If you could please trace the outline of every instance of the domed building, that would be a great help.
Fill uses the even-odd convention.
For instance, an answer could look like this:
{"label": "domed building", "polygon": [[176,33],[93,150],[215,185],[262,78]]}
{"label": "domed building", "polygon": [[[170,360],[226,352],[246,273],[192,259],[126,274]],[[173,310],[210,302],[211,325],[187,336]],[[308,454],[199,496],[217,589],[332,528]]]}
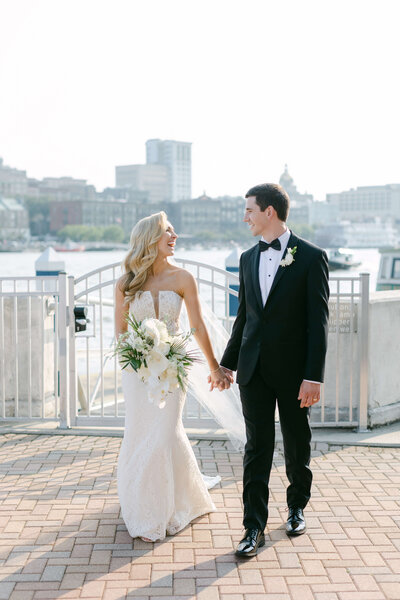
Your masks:
{"label": "domed building", "polygon": [[298,191],[293,179],[289,173],[287,164],[285,164],[284,172],[282,174],[279,180],[279,184],[283,187],[288,194],[292,203],[307,204],[314,200],[313,195],[305,193],[306,194],[302,194]]}
{"label": "domed building", "polygon": [[307,193],[303,194],[298,191],[293,179],[289,173],[287,164],[285,164],[284,172],[282,174],[279,180],[279,184],[283,187],[290,197],[290,206],[289,221],[290,223],[305,224],[310,224],[311,220],[310,207],[314,200],[312,195]]}

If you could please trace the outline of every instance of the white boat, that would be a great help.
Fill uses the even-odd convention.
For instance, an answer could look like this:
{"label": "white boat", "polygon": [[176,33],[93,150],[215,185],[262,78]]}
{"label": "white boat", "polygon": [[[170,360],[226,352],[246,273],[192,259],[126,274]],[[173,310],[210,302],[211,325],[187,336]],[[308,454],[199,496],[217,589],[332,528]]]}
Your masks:
{"label": "white boat", "polygon": [[331,249],[327,250],[328,256],[328,264],[330,270],[348,270],[355,267],[360,266],[361,262],[355,260],[352,254],[340,248],[338,249]]}
{"label": "white boat", "polygon": [[400,289],[400,247],[395,248],[380,249],[381,256],[376,288],[377,291],[392,290]]}
{"label": "white boat", "polygon": [[64,243],[56,246],[53,248],[58,252],[81,252],[86,250],[86,248],[84,244],[78,243],[73,241],[69,239],[67,239]]}

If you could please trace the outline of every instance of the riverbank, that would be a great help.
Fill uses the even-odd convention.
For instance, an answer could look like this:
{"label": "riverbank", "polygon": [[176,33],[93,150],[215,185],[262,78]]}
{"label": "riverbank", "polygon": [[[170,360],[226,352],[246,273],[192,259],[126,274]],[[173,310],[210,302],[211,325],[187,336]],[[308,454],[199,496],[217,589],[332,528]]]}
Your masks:
{"label": "riverbank", "polygon": [[[61,260],[65,261],[66,272],[77,277],[101,267],[122,261],[126,252],[125,248],[120,250],[91,252],[66,252],[60,254]],[[38,250],[20,253],[0,253],[0,277],[22,277],[35,275],[35,262],[42,252]],[[375,291],[380,258],[379,249],[360,249],[353,251],[354,260],[361,263],[357,268],[346,271],[331,271],[331,277],[337,276],[344,277],[356,276],[361,272],[370,273],[370,290]],[[225,260],[233,248],[228,245],[222,248],[215,247],[186,249],[177,245],[176,258],[184,258],[201,262],[207,264],[211,264],[219,268],[225,268]]]}

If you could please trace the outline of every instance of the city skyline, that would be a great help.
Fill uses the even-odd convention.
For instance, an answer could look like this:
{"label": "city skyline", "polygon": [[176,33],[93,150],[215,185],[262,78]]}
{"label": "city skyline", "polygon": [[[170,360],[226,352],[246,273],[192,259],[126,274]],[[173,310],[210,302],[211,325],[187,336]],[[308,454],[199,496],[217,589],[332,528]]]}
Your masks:
{"label": "city skyline", "polygon": [[0,27],[0,74],[3,90],[0,99],[0,154],[7,164],[24,169],[34,178],[70,176],[85,179],[99,190],[113,185],[115,165],[145,163],[144,141],[153,137],[189,140],[193,145],[193,198],[205,191],[211,196],[245,194],[249,187],[262,181],[277,181],[286,162],[300,192],[313,194],[317,200],[325,200],[325,194],[362,186],[399,182],[398,143],[400,125],[398,116],[399,92],[396,78],[399,43],[397,32],[399,9],[397,1],[369,2],[301,2],[283,0],[280,4],[249,0],[244,11],[240,3],[222,1],[216,4],[206,0],[200,5],[173,0],[167,4],[154,0],[141,4],[118,0],[114,3],[40,0],[36,2],[3,0]]}

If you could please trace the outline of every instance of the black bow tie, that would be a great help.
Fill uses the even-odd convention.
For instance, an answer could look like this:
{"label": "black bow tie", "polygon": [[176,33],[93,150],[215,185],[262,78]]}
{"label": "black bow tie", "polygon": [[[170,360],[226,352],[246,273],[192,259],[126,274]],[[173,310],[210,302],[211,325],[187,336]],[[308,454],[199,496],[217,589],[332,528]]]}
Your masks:
{"label": "black bow tie", "polygon": [[260,239],[259,244],[260,252],[264,252],[270,248],[272,248],[278,251],[281,250],[281,245],[280,240],[277,238],[270,243],[268,243],[261,240]]}

